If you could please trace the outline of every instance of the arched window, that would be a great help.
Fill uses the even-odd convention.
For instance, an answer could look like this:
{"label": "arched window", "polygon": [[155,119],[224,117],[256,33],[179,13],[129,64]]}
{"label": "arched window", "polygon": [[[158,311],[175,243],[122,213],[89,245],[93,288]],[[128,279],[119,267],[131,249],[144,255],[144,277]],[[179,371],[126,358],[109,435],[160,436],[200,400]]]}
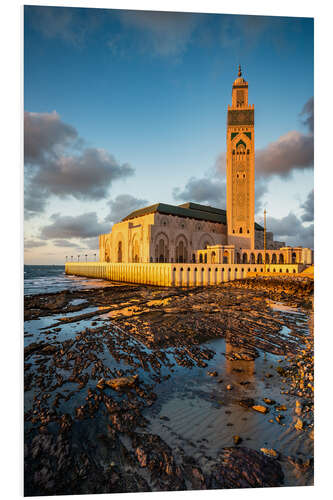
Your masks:
{"label": "arched window", "polygon": [[195,263],[196,261],[195,255],[193,252],[192,257],[192,262]]}
{"label": "arched window", "polygon": [[247,253],[243,253],[243,256],[242,261],[244,264],[248,263],[248,258]]}
{"label": "arched window", "polygon": [[279,254],[279,262],[280,264],[284,264],[284,258],[283,254]]}
{"label": "arched window", "polygon": [[225,250],[223,256],[223,263],[229,263],[229,252]]}
{"label": "arched window", "polygon": [[262,264],[263,263],[262,260],[262,255],[260,252],[257,257],[257,262],[258,264]]}
{"label": "arched window", "polygon": [[241,235],[243,231],[242,228],[242,227],[240,227],[239,232]]}
{"label": "arched window", "polygon": [[269,255],[270,254],[266,253],[265,263],[268,264],[270,263],[270,260]]}
{"label": "arched window", "polygon": [[239,252],[237,252],[236,257],[236,262],[237,264],[241,263],[241,256]]}
{"label": "arched window", "polygon": [[216,261],[216,255],[215,251],[213,251],[211,257],[212,264],[213,263],[217,262]]}
{"label": "arched window", "polygon": [[199,258],[199,262],[202,263],[203,261],[203,257],[201,253],[200,252]]}
{"label": "arched window", "polygon": [[296,264],[296,254],[294,251],[292,254],[292,264]]}
{"label": "arched window", "polygon": [[204,263],[207,263],[207,253],[205,253],[204,256]]}
{"label": "arched window", "polygon": [[250,258],[250,262],[251,264],[255,264],[255,255],[252,253],[251,252]]}
{"label": "arched window", "polygon": [[272,255],[272,259],[271,262],[272,264],[276,264],[277,262],[277,257],[275,253]]}
{"label": "arched window", "polygon": [[122,262],[122,241],[119,241],[118,244],[118,257],[117,255],[118,259],[117,258],[118,262]]}

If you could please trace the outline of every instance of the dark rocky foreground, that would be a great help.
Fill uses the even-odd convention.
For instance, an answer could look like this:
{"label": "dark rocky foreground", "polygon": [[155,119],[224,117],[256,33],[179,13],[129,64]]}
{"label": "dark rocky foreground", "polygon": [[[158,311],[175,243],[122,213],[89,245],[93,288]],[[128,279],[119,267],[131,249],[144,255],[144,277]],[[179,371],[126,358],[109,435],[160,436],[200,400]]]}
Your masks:
{"label": "dark rocky foreground", "polygon": [[[311,455],[305,459],[279,451],[264,448],[231,433],[234,445],[222,447],[214,457],[206,456],[204,461],[180,445],[176,448],[169,445],[162,435],[150,432],[150,420],[159,404],[159,388],[171,382],[178,370],[198,371],[223,393],[232,403],[244,409],[244,415],[257,413],[261,423],[272,422],[278,431],[284,431],[284,419],[293,422],[289,425],[302,439],[313,438],[313,342],[312,313],[313,281],[309,279],[255,278],[208,288],[178,289],[125,285],[88,290],[25,297],[26,343],[24,354],[25,412],[25,496],[44,495],[260,487],[284,485],[285,466],[312,476],[313,462]],[[240,375],[246,363],[252,363],[262,355],[280,356],[279,362],[262,375],[279,386],[281,397],[288,397],[290,407],[270,398],[270,393],[248,397],[247,388],[252,385],[245,377],[235,378],[235,385],[226,383],[212,364],[217,354],[208,341],[224,338],[228,347],[223,355],[236,376]],[[281,303],[281,309],[271,308],[271,301]],[[172,424],[167,417],[160,416],[163,425]],[[293,307],[294,315],[284,311],[284,306]]]}

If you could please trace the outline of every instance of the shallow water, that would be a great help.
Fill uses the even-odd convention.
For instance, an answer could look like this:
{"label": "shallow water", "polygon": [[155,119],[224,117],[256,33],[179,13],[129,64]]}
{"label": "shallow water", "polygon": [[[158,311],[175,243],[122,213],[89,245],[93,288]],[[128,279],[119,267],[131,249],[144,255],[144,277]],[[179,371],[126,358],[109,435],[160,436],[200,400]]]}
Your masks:
{"label": "shallow water", "polygon": [[[153,384],[157,399],[153,405],[145,410],[144,415],[149,421],[147,431],[159,435],[174,450],[181,449],[198,460],[203,470],[213,464],[220,448],[233,445],[233,435],[240,435],[244,445],[257,450],[262,447],[275,449],[284,457],[291,455],[305,459],[313,456],[313,443],[306,434],[295,429],[295,397],[281,393],[284,389],[276,369],[282,357],[259,351],[259,357],[252,361],[229,361],[224,354],[237,349],[229,344],[227,339],[219,338],[202,345],[216,352],[205,368],[195,366],[190,369],[178,365],[174,356],[175,350],[171,348],[164,349],[171,367],[162,365],[161,376],[171,373],[171,379],[155,384],[151,371],[136,367],[133,371],[146,383]],[[84,330],[112,324],[112,314],[108,313],[92,318],[63,323],[56,328],[50,328],[64,317],[70,318],[103,309],[89,306],[77,312],[50,316],[25,322],[25,344],[42,341],[55,342],[71,339]],[[281,325],[280,335],[295,339],[301,347],[300,336],[308,332],[310,318],[298,310],[271,302],[272,309],[287,316],[293,328]],[[61,400],[59,408],[62,412],[75,413],[75,408],[84,403],[88,388],[96,388],[96,382],[91,377],[86,386],[80,390],[76,383],[66,383],[62,392],[68,394],[75,391],[69,401]],[[287,411],[276,411],[274,407],[265,415],[239,405],[239,399],[253,398],[257,404],[264,404],[263,397],[273,399],[279,404],[286,404]],[[301,473],[282,460],[286,485],[311,485],[313,480],[310,472]],[[98,355],[109,369],[129,370],[129,366],[121,360],[117,362],[106,346]],[[89,434],[92,438],[106,428],[107,416],[100,411],[89,425]],[[25,392],[25,412],[31,407],[36,390]],[[139,346],[141,352],[153,352],[137,340],[129,337],[126,345]],[[30,356],[29,363],[33,363],[33,370],[38,369],[39,354]],[[218,377],[209,377],[207,371],[218,371]],[[281,424],[274,420],[279,413],[284,417]],[[115,326],[113,336],[116,343],[119,328]],[[67,376],[66,370],[59,369],[57,373]],[[49,405],[54,399],[55,393],[49,396]],[[232,390],[227,390],[227,384],[232,384]],[[115,349],[121,354],[121,348],[116,345]]]}

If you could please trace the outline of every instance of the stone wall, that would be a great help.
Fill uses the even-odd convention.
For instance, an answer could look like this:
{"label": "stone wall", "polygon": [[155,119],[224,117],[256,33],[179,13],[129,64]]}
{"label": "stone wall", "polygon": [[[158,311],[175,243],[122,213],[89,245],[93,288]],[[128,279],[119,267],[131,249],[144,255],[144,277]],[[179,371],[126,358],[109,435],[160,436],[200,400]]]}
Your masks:
{"label": "stone wall", "polygon": [[[105,263],[91,262],[89,263],[66,263],[65,268],[66,274],[123,282],[163,286],[204,286],[217,284],[238,279],[246,278],[248,273],[259,273],[265,271],[264,266],[257,265],[221,264],[214,265],[208,264],[182,264],[160,263]],[[297,264],[293,265],[285,265],[279,264],[275,266],[266,266],[266,271],[272,273],[287,273],[294,274],[302,271],[305,266]]]}

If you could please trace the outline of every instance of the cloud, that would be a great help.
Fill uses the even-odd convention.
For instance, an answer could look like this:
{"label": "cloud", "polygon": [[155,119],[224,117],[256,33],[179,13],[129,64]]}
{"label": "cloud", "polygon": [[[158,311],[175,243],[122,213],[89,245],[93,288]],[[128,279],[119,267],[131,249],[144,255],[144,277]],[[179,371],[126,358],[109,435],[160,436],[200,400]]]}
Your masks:
{"label": "cloud", "polygon": [[76,216],[62,216],[58,214],[51,215],[52,223],[41,228],[40,237],[43,239],[60,239],[84,238],[91,238],[110,231],[110,225],[107,223],[101,223],[98,221],[96,212],[91,212]]}
{"label": "cloud", "polygon": [[256,155],[256,173],[262,176],[267,177],[274,175],[285,177],[289,175],[292,170],[301,169],[313,168],[314,154],[314,144],[312,135],[305,135],[297,131],[290,131],[282,136],[276,141],[269,144],[266,148],[257,150]]}
{"label": "cloud", "polygon": [[94,34],[97,30],[105,21],[105,10],[101,9],[84,9],[68,7],[32,6],[25,6],[24,10],[25,18],[25,22],[31,26],[35,30],[40,32],[44,38],[49,39],[55,38],[77,47],[82,47],[86,42],[88,37]]}
{"label": "cloud", "polygon": [[219,207],[225,207],[226,201],[226,186],[225,181],[221,181],[220,179],[212,179],[207,177],[199,178],[192,177],[188,181],[183,189],[177,187],[173,189],[173,198],[178,201],[191,201],[199,203],[205,203]]}
{"label": "cloud", "polygon": [[80,244],[76,242],[72,242],[64,239],[53,240],[53,244],[58,247],[69,248],[77,248],[81,245]]}
{"label": "cloud", "polygon": [[108,203],[110,210],[109,214],[105,217],[105,221],[119,222],[123,218],[133,211],[144,207],[150,203],[144,199],[140,199],[128,194],[122,194],[117,196],[114,200],[110,200]]}
{"label": "cloud", "polygon": [[302,222],[312,222],[314,219],[314,190],[312,189],[308,194],[308,195],[304,203],[299,206],[304,210],[304,212],[301,217]]}
{"label": "cloud", "polygon": [[32,240],[34,239],[24,240],[24,248],[27,249],[37,248],[40,247],[48,245],[46,244],[48,243],[44,241]]}
{"label": "cloud", "polygon": [[268,192],[268,183],[265,178],[260,178],[255,180],[255,213],[257,214],[262,212],[263,210],[263,198]]}
{"label": "cloud", "polygon": [[314,130],[314,99],[312,96],[305,104],[303,107],[302,111],[300,113],[300,117],[306,117],[302,119],[302,123],[308,128],[309,132],[313,134]]}
{"label": "cloud", "polygon": [[86,239],[85,242],[86,248],[90,250],[94,250],[97,252],[99,249],[99,237],[94,237],[92,238]]}
{"label": "cloud", "polygon": [[28,218],[43,211],[47,203],[48,198],[52,195],[62,198],[73,197],[79,200],[92,200],[96,201],[105,198],[108,194],[109,189],[114,181],[125,178],[134,174],[134,169],[128,164],[119,164],[111,154],[103,149],[91,148],[82,148],[84,141],[78,137],[77,130],[61,121],[59,116],[56,112],[48,113],[37,113],[25,112],[24,132],[25,136],[24,152],[25,156],[25,213]]}
{"label": "cloud", "polygon": [[[123,11],[119,13],[119,17],[124,27],[128,29],[133,29],[141,34],[136,40],[137,48],[142,52],[147,52],[154,56],[169,57],[179,57],[184,53],[191,42],[193,33],[199,20],[200,16],[189,13],[173,12],[133,11]],[[117,34],[116,37],[111,39],[111,45],[113,50],[117,39]]]}
{"label": "cloud", "polygon": [[267,230],[274,232],[274,239],[280,241],[280,240],[285,241],[287,245],[296,246],[302,246],[310,248],[313,248],[314,242],[314,225],[304,226],[301,220],[294,214],[291,211],[288,215],[280,219],[272,217],[267,217]]}

